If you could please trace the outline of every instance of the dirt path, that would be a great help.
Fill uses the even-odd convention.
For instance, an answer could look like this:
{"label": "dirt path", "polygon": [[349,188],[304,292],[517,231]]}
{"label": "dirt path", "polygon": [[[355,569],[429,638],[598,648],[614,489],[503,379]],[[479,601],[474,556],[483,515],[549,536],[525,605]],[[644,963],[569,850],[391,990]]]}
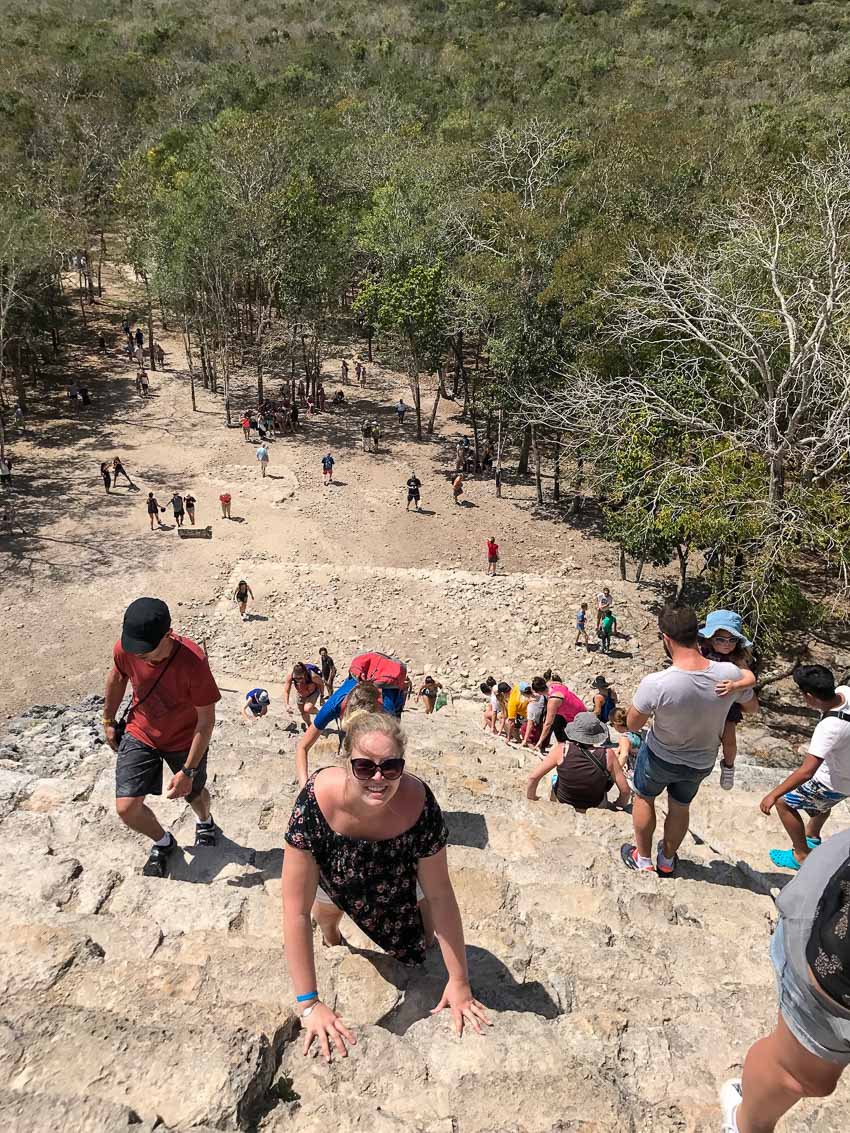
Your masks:
{"label": "dirt path", "polygon": [[[151,373],[151,396],[145,401],[135,392],[135,366],[116,352],[101,357],[93,349],[100,328],[119,347],[122,313],[138,299],[121,268],[105,272],[106,293],[84,344],[74,344],[65,352],[66,373],[89,385],[93,402],[87,409],[72,407],[61,381],[46,377],[34,393],[24,435],[12,438],[15,506],[27,535],[0,535],[0,607],[8,633],[0,711],[13,712],[35,702],[66,701],[100,688],[125,605],[140,594],[155,594],[169,601],[178,628],[192,611],[216,605],[236,563],[255,557],[289,564],[294,622],[300,602],[317,597],[298,588],[299,569],[313,562],[365,567],[458,568],[483,573],[485,538],[496,533],[507,571],[610,578],[615,566],[609,547],[564,524],[532,517],[533,485],[508,486],[497,501],[492,481],[470,479],[465,508],[453,504],[449,485],[456,437],[466,430],[454,403],[442,403],[434,439],[417,445],[410,416],[401,428],[392,409],[399,395],[410,396],[402,375],[371,365],[367,387],[346,386],[347,407],[305,419],[299,436],[272,441],[269,477],[261,481],[254,445],[245,444],[240,428],[225,429],[222,398],[197,388],[197,412],[191,412],[186,365],[180,338],[157,326],[156,333],[166,351],[166,371]],[[180,540],[171,523],[151,533],[144,506],[149,489],[165,504],[175,489],[196,495],[198,526],[212,525],[213,539]],[[489,608],[485,597],[469,633],[499,635],[509,623],[533,617],[534,610]],[[99,461],[119,453],[141,491],[133,493],[121,486],[107,496],[99,479]],[[359,425],[366,414],[379,417],[386,441],[378,455],[362,453]],[[406,513],[404,483],[412,468],[422,480],[423,513]],[[333,487],[323,487],[319,459],[329,450],[337,460]],[[329,357],[323,366],[328,390],[339,389],[339,358]],[[232,493],[234,522],[222,520],[217,497],[226,488]],[[357,622],[356,611],[330,617],[323,636],[333,641],[338,622]],[[272,629],[286,653],[287,625]],[[404,603],[394,599],[393,616],[404,622]]]}

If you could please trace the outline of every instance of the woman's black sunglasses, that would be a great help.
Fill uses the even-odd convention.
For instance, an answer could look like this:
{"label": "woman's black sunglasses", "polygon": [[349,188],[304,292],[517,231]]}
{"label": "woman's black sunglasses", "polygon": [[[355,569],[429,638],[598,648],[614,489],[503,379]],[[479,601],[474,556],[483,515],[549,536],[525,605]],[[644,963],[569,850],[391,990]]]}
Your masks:
{"label": "woman's black sunglasses", "polygon": [[367,758],[354,758],[350,759],[353,775],[359,780],[371,780],[379,769],[383,778],[389,781],[397,780],[402,775],[405,764],[404,758],[394,756],[379,763]]}

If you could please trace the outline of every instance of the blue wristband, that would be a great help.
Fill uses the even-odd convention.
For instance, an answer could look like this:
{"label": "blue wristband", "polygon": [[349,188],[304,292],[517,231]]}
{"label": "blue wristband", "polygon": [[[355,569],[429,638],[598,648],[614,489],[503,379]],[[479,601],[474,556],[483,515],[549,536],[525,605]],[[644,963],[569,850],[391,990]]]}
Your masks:
{"label": "blue wristband", "polygon": [[296,996],[296,1002],[301,1003],[309,1001],[318,998],[318,991],[313,991],[303,995]]}

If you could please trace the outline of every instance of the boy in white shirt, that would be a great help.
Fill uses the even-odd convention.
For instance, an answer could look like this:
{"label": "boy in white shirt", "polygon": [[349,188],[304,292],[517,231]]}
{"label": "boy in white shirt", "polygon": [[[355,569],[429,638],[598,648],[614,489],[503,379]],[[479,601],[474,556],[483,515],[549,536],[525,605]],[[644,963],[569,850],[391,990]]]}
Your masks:
{"label": "boy in white shirt", "polygon": [[[833,807],[850,796],[850,686],[836,686],[833,673],[822,665],[797,666],[793,676],[808,706],[822,712],[822,718],[815,728],[802,765],[761,801],[760,808],[764,814],[769,814],[774,805],[792,843],[792,850],[770,850],[771,862],[780,867],[797,870],[813,848],[820,844],[821,831]],[[804,823],[799,811],[805,811],[810,818]]]}

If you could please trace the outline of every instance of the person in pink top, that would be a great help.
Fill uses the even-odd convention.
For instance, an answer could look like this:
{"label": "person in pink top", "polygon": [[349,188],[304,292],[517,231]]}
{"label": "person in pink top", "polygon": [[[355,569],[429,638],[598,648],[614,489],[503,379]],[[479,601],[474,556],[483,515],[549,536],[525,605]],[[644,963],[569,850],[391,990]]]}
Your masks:
{"label": "person in pink top", "polygon": [[553,732],[558,744],[564,744],[567,739],[566,728],[580,712],[586,712],[587,708],[583,701],[564,684],[562,683],[558,674],[552,674],[547,690],[546,714],[542,725],[540,739],[536,746],[537,750],[544,752]]}

